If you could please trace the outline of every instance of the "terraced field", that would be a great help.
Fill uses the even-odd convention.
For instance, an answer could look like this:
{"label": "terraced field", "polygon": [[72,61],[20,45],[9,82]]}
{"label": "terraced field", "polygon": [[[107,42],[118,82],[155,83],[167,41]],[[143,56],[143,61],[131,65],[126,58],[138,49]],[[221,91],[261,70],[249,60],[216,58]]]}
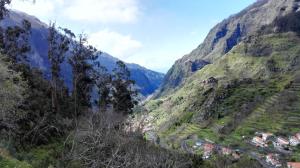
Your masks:
{"label": "terraced field", "polygon": [[272,133],[284,135],[288,136],[300,131],[300,82],[294,80],[290,87],[270,97],[260,105],[251,113],[251,115],[246,118],[229,136],[227,143],[229,143],[241,141],[243,136],[249,137],[253,136],[254,133],[258,131],[272,132]]}
{"label": "terraced field", "polygon": [[290,130],[293,132],[298,130],[293,130],[293,128],[300,128],[300,100],[300,83],[296,82],[298,83],[294,83],[289,90],[288,93],[296,96],[296,100],[298,101],[295,101],[289,106],[285,108],[287,110],[288,114],[289,115],[285,115],[285,117],[282,124],[283,124],[284,128],[285,129]]}
{"label": "terraced field", "polygon": [[176,129],[176,131],[175,131],[170,134],[165,134],[161,135],[164,137],[164,136],[166,137],[165,141],[169,144],[172,144],[178,147],[182,140],[186,139],[189,136],[195,134],[198,132],[199,132],[200,129],[201,128],[196,125],[188,124],[183,124],[183,125]]}
{"label": "terraced field", "polygon": [[[276,129],[276,125],[269,123],[271,124],[266,125],[266,122],[270,123],[270,118],[275,117],[276,117],[280,118],[279,113],[275,113],[275,112],[271,110],[273,105],[277,103],[279,101],[278,98],[280,97],[280,93],[278,93],[268,99],[261,105],[246,119],[245,118],[245,122],[240,125],[237,130],[238,131],[245,128],[251,128],[251,130],[256,131],[254,130],[259,130],[263,128],[264,128],[266,132],[268,130],[272,130]],[[247,134],[244,132],[239,132],[242,134]]]}

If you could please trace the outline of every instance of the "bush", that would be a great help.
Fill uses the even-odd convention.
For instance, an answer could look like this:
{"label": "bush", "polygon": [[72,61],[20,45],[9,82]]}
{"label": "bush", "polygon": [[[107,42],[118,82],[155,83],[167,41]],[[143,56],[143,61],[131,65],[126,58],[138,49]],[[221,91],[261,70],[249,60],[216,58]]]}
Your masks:
{"label": "bush", "polygon": [[145,142],[141,137],[139,133],[130,132],[130,133],[115,128],[118,128],[113,121],[109,120],[101,114],[102,116],[93,117],[96,122],[89,122],[93,123],[89,129],[83,132],[81,130],[74,135],[75,144],[72,145],[74,150],[70,146],[69,156],[72,161],[79,161],[82,167],[89,167],[93,168],[104,167],[142,167],[142,168],[161,167],[188,168],[193,166],[193,160],[197,161],[198,165],[200,161],[194,158],[191,158],[186,155],[178,153],[174,151],[168,151]]}

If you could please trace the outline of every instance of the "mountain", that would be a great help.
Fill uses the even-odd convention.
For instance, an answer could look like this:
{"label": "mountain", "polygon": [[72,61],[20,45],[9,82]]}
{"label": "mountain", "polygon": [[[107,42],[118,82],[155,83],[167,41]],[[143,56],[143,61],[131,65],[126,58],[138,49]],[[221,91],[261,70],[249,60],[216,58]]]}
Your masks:
{"label": "mountain", "polygon": [[[212,29],[204,42],[190,54],[177,61],[165,77],[160,93],[143,105],[144,114],[138,117],[136,122],[143,122],[148,139],[153,140],[165,148],[171,148],[200,154],[204,151],[193,151],[193,144],[204,141],[239,150],[246,154],[253,153],[258,153],[263,156],[270,151],[266,149],[255,148],[249,143],[257,132],[270,132],[276,136],[289,137],[300,131],[300,17],[300,0],[263,0],[255,3],[241,12],[226,19]],[[283,155],[282,159],[289,161],[300,161],[300,149],[291,147],[292,151],[288,156]]]}
{"label": "mountain", "polygon": [[162,86],[158,95],[157,96],[165,95],[179,86],[190,76],[196,71],[201,69],[207,65],[214,62],[227,53],[236,45],[246,37],[254,33],[262,27],[271,23],[278,17],[283,16],[293,11],[297,11],[299,6],[299,2],[294,0],[258,0],[257,2],[247,8],[243,10],[237,14],[231,16],[215,26],[209,33],[202,44],[201,44],[194,50],[189,54],[178,60],[176,62],[168,72],[165,77],[163,81]]}
{"label": "mountain", "polygon": [[[145,68],[137,64],[132,64],[126,63],[126,64],[129,69],[131,73],[131,78],[136,82],[137,86],[141,93],[145,96],[149,95],[155,92],[159,87],[164,77],[164,74],[153,71]],[[101,53],[99,59],[102,65],[103,65],[111,72],[116,65],[116,62],[120,60],[118,59],[113,57],[106,53]]]}
{"label": "mountain", "polygon": [[[16,11],[10,11],[9,15],[1,24],[6,27],[7,26],[21,25],[23,19],[30,21],[32,25],[32,31],[30,41],[32,50],[30,54],[29,53],[29,59],[31,66],[38,67],[44,71],[46,76],[49,77],[50,67],[47,54],[48,50],[48,42],[47,44],[48,32],[47,25],[35,17],[22,12]],[[153,93],[160,85],[164,76],[164,74],[152,71],[145,68],[136,64],[132,64],[126,63],[131,73],[131,77],[136,83],[136,85],[140,92],[143,96],[147,96]],[[110,71],[116,67],[116,62],[120,60],[106,53],[99,54],[99,59],[102,65]],[[61,74],[64,79],[67,86],[71,86],[72,82],[72,74],[70,65],[67,62],[67,61],[62,64],[62,74]]]}

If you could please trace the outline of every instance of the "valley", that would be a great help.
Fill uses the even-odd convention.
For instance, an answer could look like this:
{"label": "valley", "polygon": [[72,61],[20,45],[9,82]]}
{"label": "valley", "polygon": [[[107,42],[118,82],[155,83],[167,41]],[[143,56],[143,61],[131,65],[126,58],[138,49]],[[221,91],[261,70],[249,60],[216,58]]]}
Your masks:
{"label": "valley", "polygon": [[[176,61],[166,74],[154,71],[134,63],[124,63],[121,58],[128,59],[127,53],[117,58],[89,44],[85,33],[77,34],[66,28],[57,27],[55,23],[45,24],[35,17],[25,13],[5,9],[12,1],[3,0],[0,8],[0,168],[118,168],[232,168],[299,168],[300,162],[300,0],[258,0],[238,13],[230,16],[214,26],[201,44],[192,51]],[[112,39],[117,39],[122,42],[115,46],[116,51],[130,46],[137,49],[143,46],[129,35],[122,39],[118,33],[110,33]],[[114,23],[102,22],[98,20],[99,24],[80,21],[86,24],[91,24],[91,30],[96,25],[102,28],[109,25],[115,28],[119,26],[126,30],[138,23]],[[141,57],[134,61],[147,63],[146,59]],[[147,32],[144,38],[150,41],[151,32]],[[147,53],[145,58],[153,53]]]}
{"label": "valley", "polygon": [[[263,149],[256,149],[249,143],[256,132],[270,132],[278,136],[285,136],[287,139],[300,131],[299,81],[299,56],[300,52],[298,35],[290,32],[284,33],[269,31],[265,29],[249,36],[243,39],[228,52],[216,59],[210,64],[191,74],[186,78],[181,86],[176,87],[173,91],[169,91],[146,103],[144,107],[149,120],[147,128],[154,128],[150,131],[156,133],[162,147],[181,150],[188,153],[197,153],[203,156],[203,147],[197,146],[197,142],[201,142],[204,144],[215,144],[216,152],[222,150],[222,147],[227,147],[233,151],[237,150],[258,161],[267,167],[280,167],[288,164],[286,162],[299,162],[299,148],[294,148],[292,152],[287,152],[275,150],[267,148]],[[278,165],[265,162],[267,158],[275,157],[275,154],[279,154]],[[231,17],[236,19],[248,14],[245,13]],[[264,5],[258,3],[254,8],[259,8]],[[276,26],[277,23],[271,23],[269,27]],[[271,1],[264,1],[266,6]],[[202,59],[201,54],[197,59]]]}

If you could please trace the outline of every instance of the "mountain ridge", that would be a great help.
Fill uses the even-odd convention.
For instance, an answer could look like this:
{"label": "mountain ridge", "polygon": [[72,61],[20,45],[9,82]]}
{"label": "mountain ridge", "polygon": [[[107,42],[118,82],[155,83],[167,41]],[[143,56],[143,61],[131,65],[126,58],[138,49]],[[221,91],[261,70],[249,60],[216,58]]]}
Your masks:
{"label": "mountain ridge", "polygon": [[[289,137],[300,132],[300,109],[299,98],[300,92],[299,88],[300,70],[300,19],[299,0],[265,0],[257,2],[239,13],[230,17],[231,24],[226,19],[213,28],[208,36],[207,45],[211,46],[215,41],[217,48],[207,48],[213,55],[188,55],[177,61],[165,77],[161,90],[156,96],[146,102],[143,106],[145,112],[135,122],[141,122],[145,125],[144,130],[149,139],[168,149],[176,149],[190,153],[203,154],[201,147],[196,147],[198,142],[207,142],[222,146],[248,151],[265,157],[270,148],[274,153],[283,154],[270,144],[268,149],[255,148],[250,142],[257,132],[269,132],[277,136]],[[245,19],[251,16],[255,19],[261,17],[259,23],[242,31],[238,31],[234,28],[240,29],[247,23],[241,23],[241,17]],[[300,149],[291,147],[290,154],[281,158],[285,161],[299,161]],[[235,45],[228,47],[227,43],[233,44],[230,37],[238,35],[238,40],[234,41]],[[203,52],[201,45],[191,53]],[[222,24],[226,27],[231,26],[230,32],[222,33],[225,29]],[[192,68],[193,62],[197,65],[195,69]],[[221,37],[218,41],[214,37]],[[273,10],[273,14],[267,12]]]}
{"label": "mountain ridge", "polygon": [[[44,23],[34,16],[29,15],[23,12],[17,11],[10,11],[9,16],[4,19],[0,24],[5,27],[10,26],[14,26],[16,25],[21,26],[22,20],[24,19],[28,20],[32,24],[32,28],[30,40],[32,50],[29,56],[30,65],[40,68],[45,74],[46,78],[49,78],[50,74],[50,65],[47,54],[48,50],[48,46],[47,42],[48,34],[47,24]],[[150,70],[137,64],[125,63],[128,67],[132,75],[132,80],[136,81],[136,85],[140,92],[143,96],[147,96],[153,93],[160,85],[165,74]],[[111,72],[114,67],[116,67],[116,62],[120,60],[104,52],[99,52],[99,59],[101,64],[105,67]],[[69,66],[66,60],[61,66],[62,70],[61,74],[67,86],[70,88],[72,83],[72,79],[71,74],[72,74],[70,64]]]}
{"label": "mountain ridge", "polygon": [[[190,53],[177,60],[170,70],[168,71],[158,92],[158,93],[155,97],[166,95],[184,83],[185,79],[192,75],[196,71],[192,71],[192,63],[202,62],[197,70],[201,69],[210,63],[212,63],[217,60],[229,51],[236,45],[244,38],[254,33],[262,27],[271,23],[279,16],[283,16],[293,11],[299,10],[300,2],[293,0],[259,0],[245,9],[238,13],[233,15],[219,23],[211,29],[207,36],[202,44],[201,44],[195,49]],[[205,64],[201,64],[204,60]],[[187,64],[186,62],[192,62]]]}

